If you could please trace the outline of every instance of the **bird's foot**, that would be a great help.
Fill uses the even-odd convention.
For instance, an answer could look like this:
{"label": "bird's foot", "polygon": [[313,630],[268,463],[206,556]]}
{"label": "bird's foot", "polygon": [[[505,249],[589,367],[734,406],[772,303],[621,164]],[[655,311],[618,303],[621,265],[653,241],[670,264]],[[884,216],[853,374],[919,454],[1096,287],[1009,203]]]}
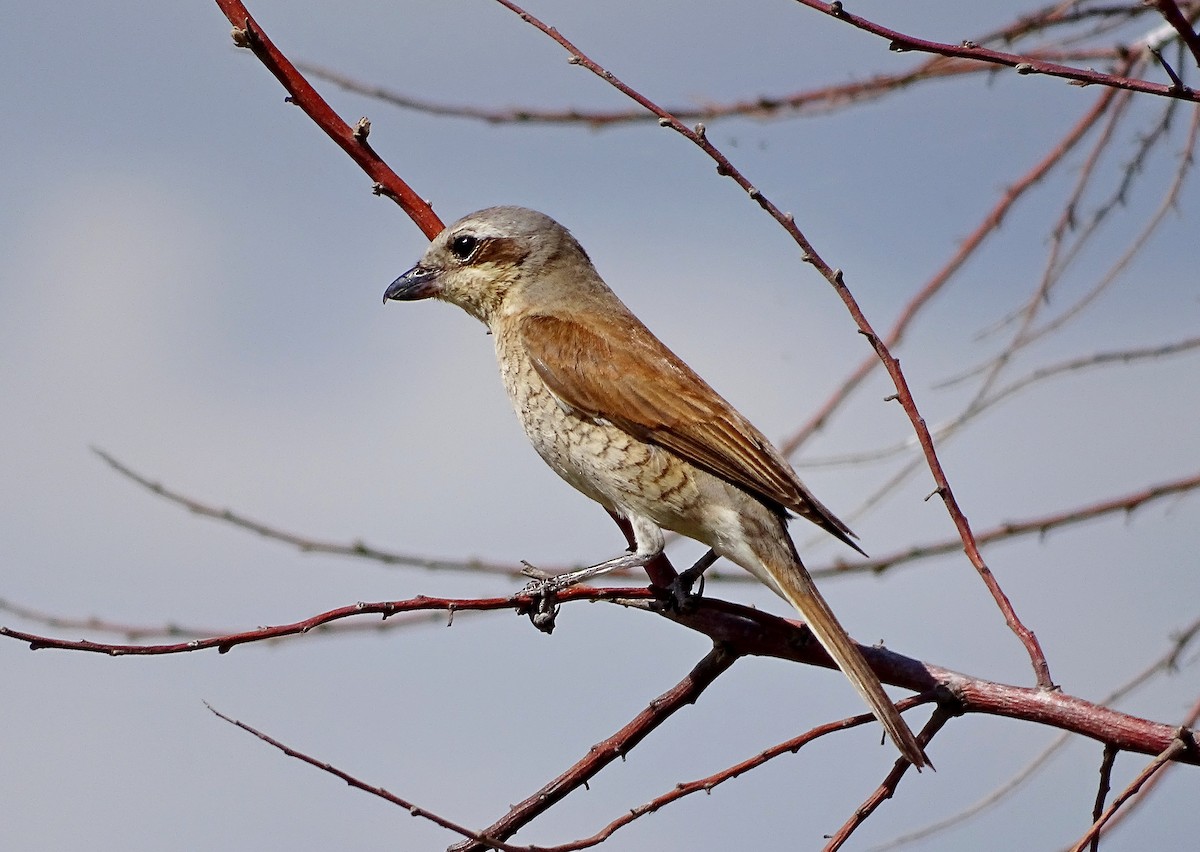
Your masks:
{"label": "bird's foot", "polygon": [[[688,569],[678,574],[666,589],[669,596],[667,604],[677,611],[682,612],[695,606],[695,602],[703,596],[705,582],[704,573],[716,560],[715,554],[711,550]],[[696,593],[692,592],[693,587],[699,584]]]}
{"label": "bird's foot", "polygon": [[675,577],[663,591],[665,595],[658,598],[659,605],[668,610],[679,612],[685,612],[695,608],[696,603],[703,594],[703,577],[700,578],[700,590],[694,593],[692,591],[696,578],[688,575],[687,571]]}
{"label": "bird's foot", "polygon": [[571,584],[560,581],[560,576],[539,569],[527,562],[522,561],[521,574],[534,578],[521,589],[518,594],[534,598],[534,605],[524,612],[529,616],[532,624],[540,631],[548,634],[552,633],[560,607],[557,602],[557,593]]}

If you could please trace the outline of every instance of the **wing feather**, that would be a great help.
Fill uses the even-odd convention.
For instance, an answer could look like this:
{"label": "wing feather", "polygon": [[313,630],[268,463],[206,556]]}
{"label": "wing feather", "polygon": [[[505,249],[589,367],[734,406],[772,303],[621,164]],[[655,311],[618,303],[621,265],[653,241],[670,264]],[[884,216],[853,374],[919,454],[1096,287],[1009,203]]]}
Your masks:
{"label": "wing feather", "polygon": [[561,401],[588,416],[601,418],[636,437],[658,445],[778,506],[794,511],[861,552],[852,539],[853,533],[812,495],[769,441],[630,313],[615,315],[597,313],[579,317],[533,314],[520,320],[519,333],[538,375]]}

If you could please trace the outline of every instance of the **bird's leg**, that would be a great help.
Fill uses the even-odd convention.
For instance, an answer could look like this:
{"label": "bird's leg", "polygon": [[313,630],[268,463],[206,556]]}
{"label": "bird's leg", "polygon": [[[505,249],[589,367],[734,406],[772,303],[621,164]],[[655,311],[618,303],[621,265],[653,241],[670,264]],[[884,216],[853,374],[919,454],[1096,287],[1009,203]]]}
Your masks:
{"label": "bird's leg", "polygon": [[520,590],[520,594],[534,597],[536,601],[534,608],[528,612],[531,621],[538,630],[548,634],[552,632],[559,609],[556,597],[558,592],[596,576],[615,570],[642,567],[655,558],[662,549],[644,554],[640,548],[635,552],[584,568],[555,575],[544,571],[526,562],[522,562],[521,574],[535,578]]}
{"label": "bird's leg", "polygon": [[560,591],[595,577],[616,570],[639,568],[644,566],[657,556],[658,552],[646,554],[634,552],[591,566],[558,574],[554,574],[542,570],[526,562],[522,562],[521,574],[533,578],[521,591],[525,594],[552,592]]}
{"label": "bird's leg", "polygon": [[524,562],[521,573],[534,579],[521,590],[521,594],[542,595],[551,594],[611,571],[643,567],[663,552],[666,543],[662,530],[651,521],[631,516],[630,521],[634,534],[636,548],[633,552],[584,568],[555,575]]}

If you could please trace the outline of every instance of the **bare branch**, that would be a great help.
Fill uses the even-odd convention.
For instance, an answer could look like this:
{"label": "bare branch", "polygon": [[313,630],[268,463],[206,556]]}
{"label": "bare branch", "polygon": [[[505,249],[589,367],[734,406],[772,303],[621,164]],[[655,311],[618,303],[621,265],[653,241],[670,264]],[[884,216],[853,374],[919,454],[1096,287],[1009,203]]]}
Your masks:
{"label": "bare branch", "polygon": [[[587,753],[567,770],[535,793],[512,807],[506,815],[483,831],[485,836],[506,839],[575,790],[584,785],[610,763],[626,754],[680,709],[695,702],[703,691],[735,663],[740,654],[718,641],[709,653],[675,686],[654,700],[632,720],[610,737],[592,746]],[[477,842],[464,842],[451,847],[452,852],[475,852],[483,847]]]}
{"label": "bare branch", "polygon": [[287,755],[317,768],[340,779],[350,786],[368,793],[406,810],[411,816],[423,818],[441,827],[479,843],[484,847],[509,852],[530,852],[530,847],[514,847],[464,827],[391,793],[382,787],[369,784],[327,762],[319,760],[285,744],[248,724],[232,718],[205,702],[206,708],[220,719],[256,737]]}
{"label": "bare branch", "polygon": [[[682,121],[715,121],[727,117],[774,118],[827,114],[849,107],[876,100],[921,82],[992,72],[991,68],[971,61],[936,56],[900,73],[873,75],[863,80],[822,86],[782,95],[760,95],[726,103],[669,106],[666,111]],[[389,105],[435,116],[470,119],[493,124],[565,125],[578,124],[594,129],[653,122],[656,116],[641,109],[617,110],[592,110],[577,108],[545,108],[525,105],[499,108],[441,103],[412,96],[381,85],[369,83],[333,69],[312,63],[298,62],[297,67],[311,76],[331,83],[346,91],[378,100]],[[1072,50],[1049,48],[1031,50],[1028,55],[1050,61],[1118,60],[1122,51],[1110,47]]]}
{"label": "bare branch", "polygon": [[1113,816],[1150,778],[1167,764],[1190,747],[1194,747],[1194,739],[1192,733],[1182,727],[1177,737],[1139,773],[1137,777],[1115,798],[1112,804],[1072,848],[1070,852],[1081,852],[1094,838],[1098,837],[1104,826]]}
{"label": "bare branch", "polygon": [[[901,343],[910,326],[920,313],[974,254],[989,235],[999,228],[1007,214],[1021,197],[1045,178],[1088,133],[1110,106],[1115,93],[1107,89],[1096,100],[1091,107],[1047,154],[1014,184],[1009,187],[972,233],[961,242],[955,254],[905,305],[883,341],[890,349]],[[874,368],[878,360],[873,353],[864,358],[824,404],[802,428],[781,443],[780,450],[789,457],[817,431],[824,427],[833,414]]]}
{"label": "bare branch", "polygon": [[[1126,805],[1112,815],[1105,824],[1105,831],[1110,832],[1148,799],[1152,791],[1171,770],[1174,764],[1169,764],[1149,778]],[[1194,727],[1200,718],[1200,700],[1196,701],[1182,723],[1185,726]]]}
{"label": "bare branch", "polygon": [[[1099,772],[1100,778],[1096,798],[1093,810],[1093,822],[1097,821],[1102,815],[1104,808],[1104,803],[1110,790],[1111,775],[1117,752],[1113,747],[1105,745]],[[1099,837],[1098,832],[1092,839],[1090,846],[1090,852],[1098,852]]]}
{"label": "bare branch", "polygon": [[[852,815],[832,837],[824,848],[826,852],[835,852],[842,847],[857,828],[886,801],[892,798],[901,780],[909,768],[907,761],[898,760],[880,785]],[[921,745],[927,745],[953,716],[940,706],[919,734]]]}
{"label": "bare branch", "polygon": [[[1070,733],[1062,733],[1011,778],[981,799],[964,809],[948,817],[927,825],[873,848],[872,852],[883,852],[919,841],[959,824],[997,804],[1018,789],[1072,739]],[[1159,674],[1173,672],[1177,669],[1179,658],[1188,645],[1200,634],[1200,619],[1196,619],[1189,625],[1171,635],[1171,644],[1167,651],[1099,701],[1102,706],[1112,706]],[[1194,725],[1200,713],[1200,703],[1189,717],[1183,724]],[[1118,821],[1129,811],[1128,807],[1109,823]]]}
{"label": "bare branch", "polygon": [[232,35],[236,46],[251,50],[262,63],[280,82],[289,93],[288,101],[299,107],[373,179],[376,194],[385,195],[397,202],[427,237],[432,238],[443,229],[444,225],[426,202],[377,155],[367,141],[369,123],[360,122],[358,129],[351,127],[340,118],[287,58],[276,47],[239,0],[216,0],[218,6],[233,26]]}
{"label": "bare branch", "polygon": [[1170,25],[1178,32],[1183,42],[1191,52],[1194,60],[1200,67],[1200,37],[1194,29],[1192,24],[1197,14],[1197,9],[1192,9],[1188,16],[1184,14],[1175,0],[1150,0]]}
{"label": "bare branch", "polygon": [[1029,56],[988,49],[972,42],[966,42],[955,45],[930,41],[903,34],[848,12],[839,0],[828,4],[819,0],[796,0],[801,4],[889,41],[889,49],[895,51],[917,51],[951,57],[964,58],[1013,68],[1020,75],[1045,75],[1063,78],[1080,85],[1098,85],[1196,102],[1200,102],[1200,94],[1191,88],[1153,83],[1116,74],[1103,73],[1090,69],[1081,69],[1039,60]]}
{"label": "bare branch", "polygon": [[[879,646],[858,646],[861,653],[883,682],[926,695],[937,688],[940,704],[951,704],[955,713],[981,713],[1043,724],[1080,734],[1129,752],[1160,754],[1178,734],[1178,728],[1121,713],[1054,690],[1007,685],[976,678],[911,658]],[[667,598],[647,588],[602,589],[578,586],[557,593],[559,602],[606,601],[634,609],[652,612],[705,636],[735,656],[767,656],[835,670],[835,664],[802,623],[784,619],[759,610],[711,598],[696,599],[684,612],[665,604]],[[442,612],[508,610],[523,614],[538,603],[526,594],[507,598],[463,599],[420,597],[399,601],[361,603],[328,611],[294,623],[170,645],[132,645],[61,639],[0,627],[0,636],[28,643],[31,650],[58,649],[116,656],[173,654],[212,649],[224,653],[235,646],[290,635],[300,635],[329,622],[361,616],[437,610]],[[1191,744],[1174,759],[1200,766],[1200,749]]]}
{"label": "bare branch", "polygon": [[[333,609],[297,622],[175,643],[147,645],[104,643],[87,640],[68,640],[40,635],[0,626],[0,635],[29,643],[31,650],[53,649],[90,652],[113,656],[156,656],[214,649],[223,654],[239,645],[304,634],[330,623],[366,615],[379,615],[386,619],[400,613],[437,611],[447,613],[452,617],[455,612],[474,611],[513,610],[523,614],[538,602],[527,594],[501,598],[463,599],[435,598],[422,596],[406,600],[370,603],[362,602]],[[653,599],[653,592],[647,589],[601,589],[579,586],[557,593],[558,600],[600,600],[623,601]]]}
{"label": "bare branch", "polygon": [[[651,814],[681,799],[699,792],[709,793],[717,787],[786,754],[794,754],[810,742],[828,735],[872,723],[876,720],[871,713],[864,713],[816,726],[798,736],[764,750],[739,763],[705,777],[676,784],[673,789],[640,806],[633,808],[589,837],[554,846],[546,852],[571,852],[597,845],[606,840],[618,830],[647,814]],[[903,711],[932,700],[927,694],[908,698],[897,702],[897,707]]]}
{"label": "bare branch", "polygon": [[476,559],[451,560],[432,558],[378,549],[359,540],[347,544],[316,539],[285,531],[248,518],[228,508],[220,508],[196,500],[171,489],[136,472],[102,449],[93,447],[93,451],[115,471],[142,487],[197,515],[227,523],[269,539],[293,546],[303,552],[365,559],[391,565],[403,565],[437,571],[460,570],[519,577],[521,565],[513,563],[499,563]]}

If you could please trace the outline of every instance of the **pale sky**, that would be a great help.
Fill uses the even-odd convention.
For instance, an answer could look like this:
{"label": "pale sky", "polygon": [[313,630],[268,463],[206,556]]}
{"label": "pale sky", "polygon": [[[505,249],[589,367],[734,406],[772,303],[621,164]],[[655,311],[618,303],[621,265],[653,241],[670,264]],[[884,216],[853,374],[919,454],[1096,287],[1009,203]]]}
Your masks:
{"label": "pale sky", "polygon": [[[238,630],[294,620],[360,600],[509,594],[520,581],[461,573],[438,573],[311,555],[184,512],[115,475],[88,448],[100,446],[153,480],[292,532],[434,556],[581,565],[614,556],[624,543],[604,513],[557,479],[528,448],[503,395],[483,326],[446,304],[380,305],[383,289],[421,255],[426,239],[296,108],[250,53],[236,49],[214,3],[8,4],[0,37],[4,133],[0,135],[0,441],[0,599],[67,617]],[[554,776],[680,679],[707,650],[706,641],[651,616],[604,605],[566,607],[552,638],[505,612],[398,630],[142,660],[42,651],[0,641],[0,848],[30,850],[443,848],[457,838],[284,756],[209,715],[202,702],[458,822],[481,828]],[[373,145],[448,221],[481,207],[512,202],[541,209],[571,228],[608,282],[661,338],[773,438],[804,422],[868,350],[842,305],[779,228],[681,137],[648,123],[614,128],[502,126],[405,112],[319,85],[345,119],[371,116]],[[712,121],[709,137],[806,231],[881,330],[1011,184],[1090,106],[1098,91],[1007,73],[932,83],[863,108],[808,119]],[[1196,472],[1200,399],[1195,356],[1059,378],[991,411],[940,453],[959,500],[977,528],[1053,513]],[[1068,693],[1098,699],[1164,651],[1172,632],[1197,617],[1198,499],[1186,496],[1051,534],[991,547],[984,553]],[[489,0],[386,4],[253,2],[251,10],[285,53],[423,98],[468,105],[622,108],[628,103],[530,27]],[[796,5],[705,3],[542,4],[530,7],[633,86],[667,106],[771,95],[908,68],[918,60]],[[693,706],[515,840],[548,844],[584,836],[677,783],[717,771],[815,725],[863,710],[838,674],[765,660],[743,660]],[[817,848],[882,780],[894,756],[866,729],[823,742],[636,823],[613,838],[613,849]],[[936,385],[995,354],[1005,338],[978,335],[1022,302],[1040,276],[1050,229],[1083,159],[1082,150],[1017,210],[916,325],[898,353],[929,424],[952,417],[970,390]],[[853,636],[982,677],[1031,686],[1029,661],[961,555],[822,584]],[[1183,340],[1198,329],[1196,177],[1177,211],[1099,305],[1024,356],[1010,376],[1083,354]],[[879,554],[954,534],[925,470],[860,518],[855,507],[898,466],[805,467],[804,461],[902,443],[913,434],[879,372],[795,461],[807,484]],[[1047,729],[988,718],[954,720],[929,749],[939,771],[908,779],[851,844],[863,849],[956,811],[1002,784],[1056,735]],[[915,848],[1054,848],[1074,841],[1088,825],[1102,748],[1078,739],[1022,792],[976,821]],[[1055,308],[1085,291],[1157,205],[1174,169],[1189,116],[1185,106],[1097,250],[1064,284]],[[1179,848],[1199,830],[1200,774],[1181,766],[1105,849]],[[975,12],[961,4],[860,2],[855,10],[930,38],[960,41],[1005,23],[1030,4]],[[1194,665],[1130,698],[1121,709],[1174,725],[1196,699]],[[710,583],[708,593],[787,614],[783,604],[756,584]],[[813,567],[854,555],[796,523],[792,532]],[[35,624],[0,610],[0,624],[73,637],[113,637]],[[1126,784],[1147,759],[1122,754],[1113,784]],[[1163,104],[1140,98],[1137,127],[1148,128]],[[1134,150],[1126,137],[1106,161],[1117,169]],[[671,549],[681,567],[701,551],[687,542]]]}

